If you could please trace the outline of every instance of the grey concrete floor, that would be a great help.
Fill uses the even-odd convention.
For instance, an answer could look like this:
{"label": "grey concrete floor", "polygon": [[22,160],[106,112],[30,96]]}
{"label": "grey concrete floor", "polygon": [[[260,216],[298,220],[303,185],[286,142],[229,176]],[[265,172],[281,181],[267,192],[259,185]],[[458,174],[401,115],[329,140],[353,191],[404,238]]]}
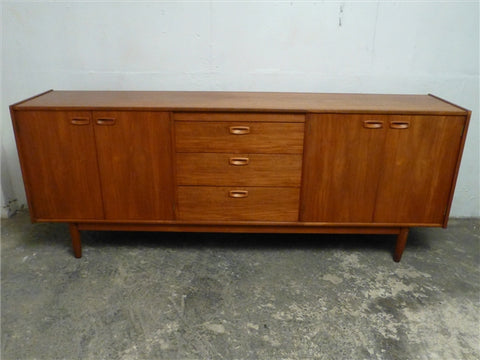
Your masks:
{"label": "grey concrete floor", "polygon": [[280,235],[99,232],[83,232],[84,257],[76,260],[72,255],[68,230],[65,224],[30,224],[27,213],[21,213],[2,222],[1,273],[1,359],[10,359],[480,359],[480,326],[479,317],[480,276],[479,261],[480,220],[451,220],[448,229],[412,229],[402,263],[395,263],[390,259],[396,236]]}

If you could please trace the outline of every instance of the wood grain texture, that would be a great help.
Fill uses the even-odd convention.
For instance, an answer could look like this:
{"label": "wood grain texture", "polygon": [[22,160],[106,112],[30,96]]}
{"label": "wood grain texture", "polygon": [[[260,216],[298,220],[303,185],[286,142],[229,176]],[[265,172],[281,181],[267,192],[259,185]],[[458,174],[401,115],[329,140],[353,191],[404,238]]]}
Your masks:
{"label": "wood grain texture", "polygon": [[445,228],[447,227],[452,203],[458,176],[465,144],[470,121],[471,117],[471,111],[468,111],[465,121],[462,133],[462,137],[460,143],[459,152],[458,150],[457,160],[454,172],[452,184],[451,185],[447,208],[446,212],[442,226]]}
{"label": "wood grain texture", "polygon": [[409,228],[401,228],[399,234],[398,234],[395,248],[393,258],[395,262],[400,262],[401,259],[406,245],[409,231]]}
{"label": "wood grain texture", "polygon": [[[465,117],[374,115],[327,115],[311,115],[307,121],[308,128],[305,153],[301,219],[305,221],[348,222],[369,222],[398,224],[419,223],[437,225],[443,224],[449,200],[450,189],[454,180],[463,127],[465,122]],[[365,121],[383,121],[383,128],[375,129],[364,129],[361,124]]]}
{"label": "wood grain texture", "polygon": [[[172,157],[171,130],[171,121],[168,113],[160,112],[93,112],[93,117],[95,124],[95,134],[106,219],[173,219],[174,186]],[[114,125],[98,125],[99,119],[114,119]]]}
{"label": "wood grain texture", "polygon": [[[298,221],[299,195],[299,188],[277,187],[218,187],[196,186],[180,186],[177,188],[178,200],[178,210],[177,214],[179,220],[207,220],[212,221],[219,220],[226,221],[230,220],[273,221]],[[248,196],[244,198],[233,198],[229,196],[230,191],[238,191],[248,191]]]}
{"label": "wood grain texture", "polygon": [[[319,114],[308,116],[305,144],[301,221],[335,222],[372,222],[379,174],[382,168],[383,147],[385,141],[387,117],[376,115],[358,115]],[[364,121],[385,122],[382,128],[369,129],[364,127]]]}
{"label": "wood grain texture", "polygon": [[366,112],[370,113],[437,114],[454,114],[465,115],[466,111],[443,101],[427,95],[402,95],[311,93],[251,92],[199,92],[177,91],[170,92],[158,91],[53,91],[15,106],[20,109],[93,109],[112,110],[116,109],[178,111],[201,111],[282,112],[346,112],[359,113]]}
{"label": "wood grain texture", "polygon": [[119,230],[334,233],[385,233],[398,234],[394,259],[399,262],[411,226],[446,226],[470,115],[470,111],[434,96],[410,95],[214,92],[101,92],[51,91],[10,106],[28,199],[34,221],[69,222],[75,256],[81,256],[80,229]]}
{"label": "wood grain texture", "polygon": [[53,89],[50,89],[43,92],[32,96],[23,100],[17,102],[13,104],[9,107],[12,112],[17,106],[18,106],[33,99],[44,95],[48,93],[53,91]]}
{"label": "wood grain texture", "polygon": [[410,121],[410,128],[403,130],[388,129],[384,152],[385,158],[380,177],[374,218],[375,222],[396,222],[400,223],[419,222],[437,224],[443,224],[446,215],[450,191],[454,177],[462,136],[462,131],[465,124],[465,117],[442,116],[391,116],[388,120]]}
{"label": "wood grain texture", "polygon": [[[305,222],[296,220],[292,221],[258,220],[254,222],[256,226],[281,226],[304,227],[324,227],[347,228],[361,227],[378,228],[421,227],[443,227],[439,224],[423,223],[356,223],[334,222]],[[153,224],[162,225],[166,224],[175,225],[187,225],[189,224],[218,226],[224,224],[225,220],[182,220],[178,219],[170,220],[101,220],[87,219],[82,221],[83,223],[98,224],[109,224],[113,223],[124,224],[134,224],[138,225]],[[78,219],[35,219],[39,222],[78,222]],[[250,224],[252,220],[228,220],[228,224],[231,225],[245,226]]]}
{"label": "wood grain texture", "polygon": [[[244,153],[277,153],[300,154],[303,152],[304,123],[277,123],[255,122],[195,122],[179,121],[175,122],[176,148],[176,152],[209,152]],[[249,133],[242,135],[235,135],[230,132],[231,126],[238,127],[249,127]]]}
{"label": "wood grain texture", "polygon": [[254,113],[242,112],[238,113],[212,112],[175,112],[173,115],[175,121],[217,121],[224,122],[228,121],[237,122],[305,122],[305,114],[285,113]]}
{"label": "wood grain texture", "polygon": [[[176,158],[177,180],[177,185],[207,185],[224,186],[233,185],[237,186],[241,185],[246,186],[263,186],[298,187],[300,186],[302,168],[302,155],[268,154],[189,153],[177,153]],[[231,165],[236,159],[240,159],[241,165]]]}
{"label": "wood grain texture", "polygon": [[360,227],[339,227],[319,226],[315,225],[307,226],[295,224],[273,223],[259,225],[255,222],[250,221],[244,224],[239,224],[223,221],[222,223],[216,224],[202,224],[190,222],[161,223],[146,223],[142,224],[136,223],[82,223],[78,224],[79,230],[136,231],[164,231],[187,232],[215,232],[236,233],[240,232],[247,233],[302,233],[306,234],[310,233],[319,234],[398,234],[400,230],[398,227],[372,227],[366,226]]}
{"label": "wood grain texture", "polygon": [[[91,112],[45,111],[15,111],[14,120],[14,125],[26,190],[33,219],[41,218],[46,219],[100,219],[104,218],[100,187]],[[86,125],[74,125],[71,121],[78,118],[85,119],[89,121]]]}
{"label": "wood grain texture", "polygon": [[71,234],[72,246],[75,258],[80,258],[82,257],[82,253],[81,236],[79,231],[78,224],[74,223],[70,223],[69,226],[70,236]]}

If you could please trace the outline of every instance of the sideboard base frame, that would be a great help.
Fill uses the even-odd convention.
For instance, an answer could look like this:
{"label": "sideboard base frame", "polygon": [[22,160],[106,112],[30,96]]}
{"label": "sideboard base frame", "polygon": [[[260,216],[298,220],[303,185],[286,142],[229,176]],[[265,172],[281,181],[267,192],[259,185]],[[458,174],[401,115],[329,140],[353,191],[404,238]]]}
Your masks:
{"label": "sideboard base frame", "polygon": [[406,245],[409,229],[408,227],[338,227],[328,226],[294,225],[273,226],[263,225],[226,225],[196,224],[192,225],[176,224],[151,224],[145,223],[141,224],[97,223],[69,223],[71,237],[74,255],[77,259],[82,257],[82,252],[80,230],[101,231],[141,231],[174,232],[213,232],[236,233],[275,233],[320,234],[397,234],[397,239],[393,259],[396,263],[400,261]]}

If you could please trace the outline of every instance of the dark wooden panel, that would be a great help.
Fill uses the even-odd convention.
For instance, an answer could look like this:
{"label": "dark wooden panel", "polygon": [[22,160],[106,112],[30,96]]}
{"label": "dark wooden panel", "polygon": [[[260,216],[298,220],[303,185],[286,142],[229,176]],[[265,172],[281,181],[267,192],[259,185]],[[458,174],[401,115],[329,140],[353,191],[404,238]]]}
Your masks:
{"label": "dark wooden panel", "polygon": [[[350,115],[325,114],[321,115],[310,115],[307,119],[307,127],[305,145],[301,221],[340,222],[371,222],[373,216],[378,179],[382,163],[382,149],[384,145],[388,116],[374,115]],[[383,126],[376,128],[377,124],[383,124]]]}
{"label": "dark wooden panel", "polygon": [[33,218],[54,219],[103,219],[103,212],[92,119],[90,112],[36,111],[14,111],[14,125],[25,184]]}
{"label": "dark wooden panel", "polygon": [[461,136],[465,121],[465,117],[414,116],[390,117],[390,121],[408,124],[408,128],[402,129],[395,129],[389,128],[385,145],[385,158],[378,190],[377,202],[374,222],[402,223],[419,222],[424,223],[443,224],[444,219],[449,200],[450,191],[454,177],[461,140]]}
{"label": "dark wooden panel", "polygon": [[[304,124],[300,123],[228,122],[197,122],[177,121],[175,124],[176,148],[177,152],[222,152],[245,153],[280,153],[301,154],[303,149]],[[232,134],[231,128],[243,128],[248,129],[248,134]]]}
{"label": "dark wooden panel", "polygon": [[[263,221],[267,220],[274,221],[298,221],[299,188],[273,187],[218,187],[196,186],[179,186],[177,190],[178,198],[178,210],[177,214],[179,220],[207,220],[211,221],[220,220],[240,220]],[[231,191],[238,192],[246,192],[244,197],[231,197]]]}
{"label": "dark wooden panel", "polygon": [[106,219],[118,220],[125,219],[173,219],[174,215],[173,207],[174,193],[171,138],[171,121],[168,113],[160,112],[119,112],[94,112],[95,131]]}
{"label": "dark wooden panel", "polygon": [[176,153],[177,184],[182,185],[225,185],[262,186],[288,186],[299,187],[300,183],[302,167],[302,155],[268,154],[240,154],[208,153]]}

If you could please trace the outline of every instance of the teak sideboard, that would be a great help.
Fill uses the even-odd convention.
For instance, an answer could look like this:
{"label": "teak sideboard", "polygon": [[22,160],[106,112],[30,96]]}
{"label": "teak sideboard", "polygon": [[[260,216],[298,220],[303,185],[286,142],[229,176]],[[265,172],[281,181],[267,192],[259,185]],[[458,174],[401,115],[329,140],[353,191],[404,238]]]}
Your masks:
{"label": "teak sideboard", "polygon": [[10,108],[32,222],[69,222],[75,257],[81,257],[80,230],[127,230],[152,231],[329,233],[397,234],[394,261],[400,261],[406,242],[409,228],[419,226],[446,227],[471,112],[432,95],[320,94],[312,93],[109,91],[50,91],[10,106]]}

